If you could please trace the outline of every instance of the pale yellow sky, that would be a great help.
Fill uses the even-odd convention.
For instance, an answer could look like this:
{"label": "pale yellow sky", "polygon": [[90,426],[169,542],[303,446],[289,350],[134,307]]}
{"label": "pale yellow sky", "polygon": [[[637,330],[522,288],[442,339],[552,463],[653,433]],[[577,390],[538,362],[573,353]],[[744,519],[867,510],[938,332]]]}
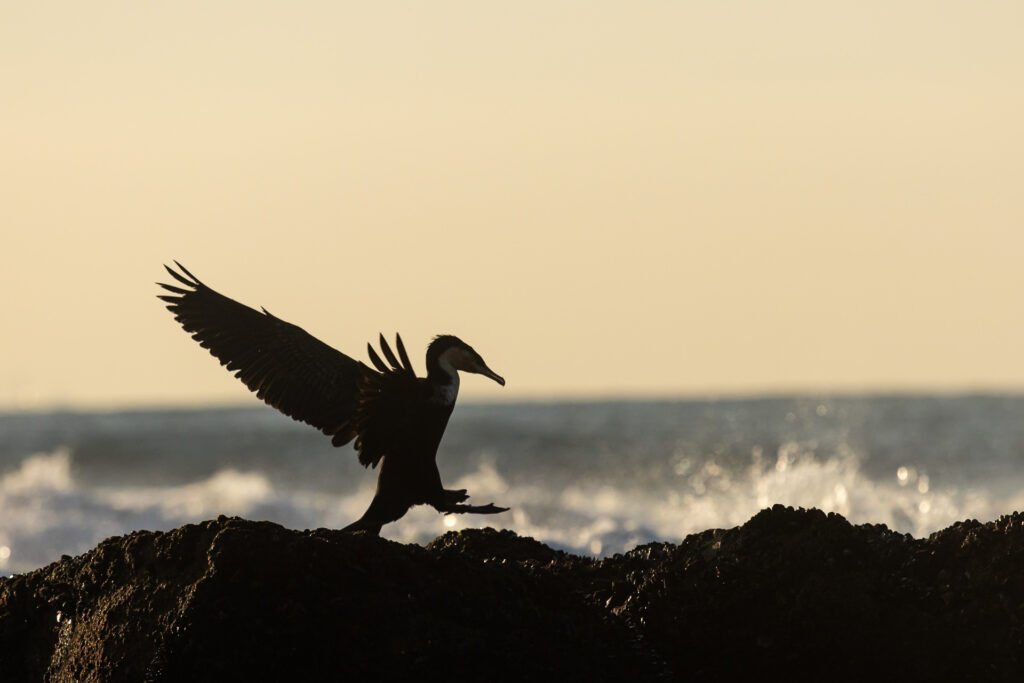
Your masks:
{"label": "pale yellow sky", "polygon": [[1024,339],[1024,4],[1017,2],[808,2],[767,3],[423,2],[390,3],[30,2],[0,5],[0,288],[0,407],[246,402],[247,392],[179,330],[154,297],[162,263],[176,258],[224,294],[265,307],[361,360],[376,333],[401,331],[422,371],[422,350],[432,334],[452,332],[471,342],[510,383],[503,390],[484,380],[464,382],[464,394],[483,399],[788,391],[1023,389]]}

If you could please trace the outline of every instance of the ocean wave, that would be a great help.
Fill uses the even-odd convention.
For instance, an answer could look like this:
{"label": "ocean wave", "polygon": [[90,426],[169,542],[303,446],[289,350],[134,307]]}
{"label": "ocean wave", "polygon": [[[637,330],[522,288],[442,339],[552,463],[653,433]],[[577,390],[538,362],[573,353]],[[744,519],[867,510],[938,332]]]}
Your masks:
{"label": "ocean wave", "polygon": [[[678,541],[697,531],[741,525],[760,510],[775,504],[837,512],[855,523],[882,523],[895,530],[922,537],[967,518],[990,519],[1024,508],[1024,487],[1001,487],[1008,490],[1001,495],[980,483],[967,487],[934,488],[923,469],[902,465],[887,479],[878,481],[864,474],[858,454],[846,449],[824,459],[794,443],[786,443],[771,459],[755,448],[748,467],[733,472],[711,459],[694,465],[682,459],[676,463],[674,480],[666,480],[661,487],[602,484],[569,486],[557,491],[537,486],[510,489],[491,464],[483,464],[480,471],[457,482],[481,499],[498,499],[500,504],[512,507],[511,519],[502,522],[506,527],[560,548],[600,556],[626,551],[639,544],[657,540]],[[453,528],[479,525],[478,520],[457,518],[448,524]]]}
{"label": "ocean wave", "polygon": [[[74,478],[70,449],[60,448],[53,452],[34,454],[24,459],[18,468],[0,478],[0,570],[11,572],[25,571],[59,559],[61,555],[82,553],[106,537],[123,534],[139,529],[164,530],[224,514],[274,521],[295,528],[340,527],[362,512],[358,495],[335,497],[321,493],[278,490],[267,475],[261,472],[223,469],[202,480],[174,486],[89,486]],[[372,487],[362,492],[367,501],[372,494]]]}
{"label": "ocean wave", "polygon": [[[504,527],[564,549],[597,556],[610,555],[653,540],[677,541],[694,532],[740,525],[761,509],[777,503],[840,513],[855,523],[883,523],[896,530],[921,537],[965,518],[991,519],[1024,507],[1024,488],[1005,481],[971,482],[970,486],[937,486],[922,467],[906,464],[882,479],[867,476],[856,453],[844,447],[825,457],[792,441],[768,455],[755,448],[745,466],[730,468],[715,460],[675,455],[667,476],[657,484],[589,479],[577,484],[550,484],[541,476],[511,484],[494,455],[482,453],[474,466],[448,486],[468,489],[475,504],[493,502],[513,509],[499,516],[441,515],[427,506],[416,507],[398,522],[385,526],[382,535],[400,542],[426,542],[445,531],[484,526]],[[204,479],[168,486],[96,486],[76,479],[72,450],[61,448],[28,456],[0,479],[0,571],[21,572],[54,561],[64,554],[82,553],[104,538],[138,529],[164,530],[224,514],[273,521],[292,528],[339,528],[361,516],[374,492],[371,477],[355,490],[340,495],[276,484],[274,478],[259,470],[221,469]]]}

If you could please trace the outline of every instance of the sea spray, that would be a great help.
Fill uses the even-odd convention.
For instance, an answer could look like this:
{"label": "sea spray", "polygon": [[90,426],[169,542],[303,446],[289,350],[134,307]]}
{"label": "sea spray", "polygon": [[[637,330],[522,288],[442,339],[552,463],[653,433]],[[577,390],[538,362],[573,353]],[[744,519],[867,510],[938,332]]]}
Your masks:
{"label": "sea spray", "polygon": [[[422,505],[382,532],[396,541],[425,543],[445,531],[480,526],[507,528],[578,553],[607,556],[653,540],[678,541],[690,533],[742,524],[759,510],[777,503],[839,512],[855,523],[883,523],[898,531],[924,536],[967,517],[988,520],[1024,507],[1024,397],[863,397],[459,406],[437,459],[447,488],[467,488],[475,504],[495,503],[513,508],[500,516],[442,515]],[[377,471],[360,468],[351,449],[334,449],[315,431],[258,406],[252,409],[0,415],[0,572],[20,572],[90,548],[103,538],[139,529],[163,530],[223,514],[274,521],[292,528],[339,528],[361,515],[372,494]]]}

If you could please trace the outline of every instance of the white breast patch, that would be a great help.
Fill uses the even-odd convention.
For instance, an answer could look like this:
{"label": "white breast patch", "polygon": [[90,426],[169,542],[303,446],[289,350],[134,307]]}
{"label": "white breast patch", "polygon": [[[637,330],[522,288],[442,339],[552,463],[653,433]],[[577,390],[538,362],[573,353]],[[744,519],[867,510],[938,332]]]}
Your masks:
{"label": "white breast patch", "polygon": [[459,381],[457,373],[451,382],[438,386],[434,399],[435,401],[444,405],[453,405],[457,397],[459,386]]}

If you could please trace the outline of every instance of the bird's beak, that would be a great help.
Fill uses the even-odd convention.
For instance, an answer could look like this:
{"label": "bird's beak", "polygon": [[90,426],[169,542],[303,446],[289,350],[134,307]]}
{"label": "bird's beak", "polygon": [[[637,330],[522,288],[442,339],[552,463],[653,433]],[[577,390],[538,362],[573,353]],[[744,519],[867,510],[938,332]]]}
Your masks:
{"label": "bird's beak", "polygon": [[485,376],[491,379],[500,385],[505,386],[505,379],[486,366],[487,364],[481,363],[479,368],[475,369],[477,373]]}

